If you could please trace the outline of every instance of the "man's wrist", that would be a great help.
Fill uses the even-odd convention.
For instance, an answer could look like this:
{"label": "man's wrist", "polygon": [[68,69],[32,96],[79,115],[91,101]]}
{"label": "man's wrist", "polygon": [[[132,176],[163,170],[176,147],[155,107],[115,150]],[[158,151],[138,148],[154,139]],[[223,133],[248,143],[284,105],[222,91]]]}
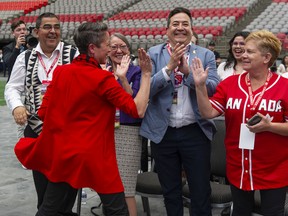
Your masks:
{"label": "man's wrist", "polygon": [[165,69],[164,69],[168,76],[170,76],[172,72],[171,68],[170,70],[168,66],[166,66]]}

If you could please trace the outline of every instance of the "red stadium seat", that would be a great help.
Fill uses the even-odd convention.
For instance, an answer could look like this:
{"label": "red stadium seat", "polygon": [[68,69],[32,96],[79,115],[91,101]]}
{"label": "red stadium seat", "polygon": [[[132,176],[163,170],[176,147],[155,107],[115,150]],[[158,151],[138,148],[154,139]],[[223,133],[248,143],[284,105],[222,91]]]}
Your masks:
{"label": "red stadium seat", "polygon": [[288,51],[288,38],[286,38],[283,42],[283,49],[286,51]]}
{"label": "red stadium seat", "polygon": [[214,29],[211,31],[210,32],[214,37],[219,36],[220,36],[220,34],[218,30],[216,29]]}
{"label": "red stadium seat", "polygon": [[284,33],[277,33],[276,37],[277,35],[277,37],[282,43],[283,45],[285,38],[286,40],[286,34]]}
{"label": "red stadium seat", "polygon": [[204,35],[206,35],[210,33],[208,29],[204,29],[204,31],[203,29],[201,33]]}
{"label": "red stadium seat", "polygon": [[221,26],[216,26],[216,28],[219,33],[219,35],[222,35],[223,33],[223,27]]}

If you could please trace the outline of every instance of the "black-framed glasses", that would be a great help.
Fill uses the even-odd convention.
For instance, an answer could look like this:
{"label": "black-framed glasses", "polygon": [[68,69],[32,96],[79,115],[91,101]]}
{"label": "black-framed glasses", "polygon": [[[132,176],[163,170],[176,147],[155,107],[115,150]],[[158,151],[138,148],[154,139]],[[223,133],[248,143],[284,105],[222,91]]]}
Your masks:
{"label": "black-framed glasses", "polygon": [[128,50],[128,46],[126,45],[111,45],[110,47],[112,52],[113,50],[114,52],[118,50],[119,49],[124,52]]}
{"label": "black-framed glasses", "polygon": [[52,24],[43,24],[45,25],[38,27],[41,28],[47,31],[51,31],[53,29],[56,31],[61,29],[61,28],[60,24],[50,25]]}

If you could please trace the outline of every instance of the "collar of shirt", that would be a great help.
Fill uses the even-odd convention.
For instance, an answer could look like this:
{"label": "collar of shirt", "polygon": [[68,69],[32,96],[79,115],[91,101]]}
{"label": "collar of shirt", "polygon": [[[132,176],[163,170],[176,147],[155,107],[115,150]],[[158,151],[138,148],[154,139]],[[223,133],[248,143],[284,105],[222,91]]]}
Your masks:
{"label": "collar of shirt", "polygon": [[[59,42],[57,46],[54,51],[53,51],[51,56],[50,58],[54,56],[55,52],[60,52],[61,54],[61,49],[63,49],[63,42]],[[48,58],[43,51],[40,45],[40,43],[38,43],[35,49],[36,51],[42,55],[46,56]]]}

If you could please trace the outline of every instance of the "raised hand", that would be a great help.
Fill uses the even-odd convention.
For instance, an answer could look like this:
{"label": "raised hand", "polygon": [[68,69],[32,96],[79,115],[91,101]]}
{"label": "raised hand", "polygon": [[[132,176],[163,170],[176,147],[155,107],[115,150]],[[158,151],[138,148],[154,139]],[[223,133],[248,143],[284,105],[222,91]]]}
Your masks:
{"label": "raised hand", "polygon": [[192,61],[192,65],[190,67],[192,71],[193,76],[195,84],[196,85],[205,85],[207,77],[208,77],[208,72],[209,68],[207,66],[206,70],[204,70],[203,65],[200,59],[196,57]]}
{"label": "raised hand", "polygon": [[151,60],[149,56],[143,48],[139,48],[141,49],[138,49],[138,60],[140,68],[141,68],[142,74],[146,74],[146,73],[150,75],[151,75],[152,69],[152,65]]}
{"label": "raised hand", "polygon": [[19,48],[22,46],[20,45],[25,45],[26,41],[25,36],[25,34],[23,34],[19,36],[16,40],[16,48],[20,49]]}
{"label": "raised hand", "polygon": [[125,54],[122,58],[120,65],[117,65],[116,71],[114,72],[117,77],[122,78],[126,77],[127,72],[129,67],[130,61],[131,61],[130,56],[126,55]]}

